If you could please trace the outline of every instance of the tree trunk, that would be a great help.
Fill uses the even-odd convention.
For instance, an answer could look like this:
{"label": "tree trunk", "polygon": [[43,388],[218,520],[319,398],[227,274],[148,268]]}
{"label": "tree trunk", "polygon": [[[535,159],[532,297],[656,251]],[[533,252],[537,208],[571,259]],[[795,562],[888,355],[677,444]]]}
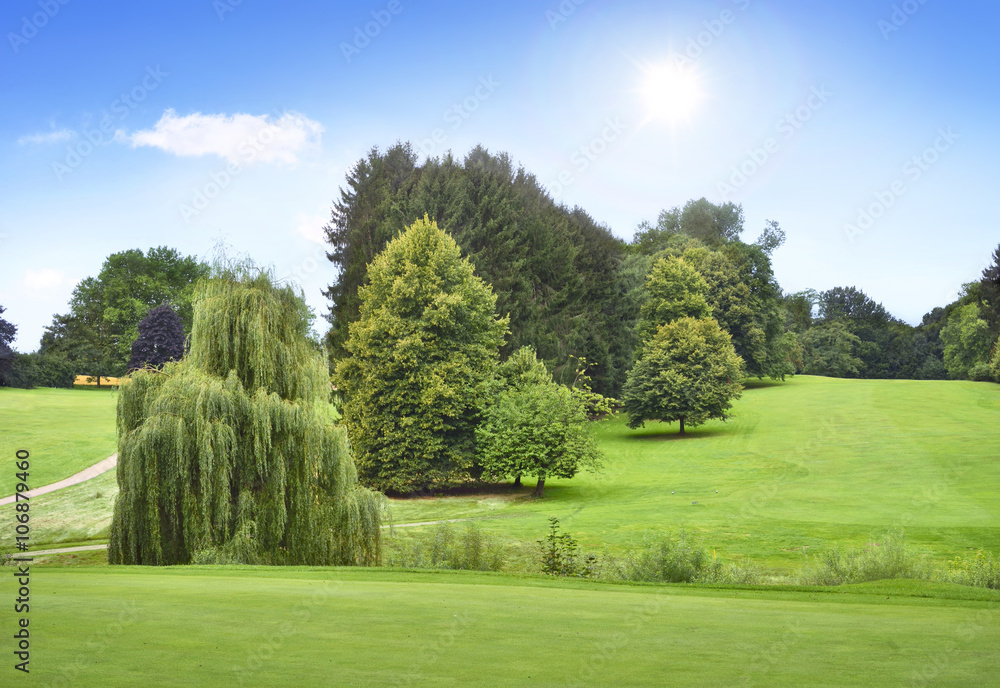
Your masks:
{"label": "tree trunk", "polygon": [[521,485],[521,475],[519,474],[515,477],[514,486],[515,489],[520,487]]}
{"label": "tree trunk", "polygon": [[544,489],[545,477],[539,477],[537,481],[533,496],[539,498],[544,498]]}
{"label": "tree trunk", "polygon": [[679,434],[683,435],[685,433],[684,424],[684,418],[682,417],[679,419],[680,423],[680,429]]}

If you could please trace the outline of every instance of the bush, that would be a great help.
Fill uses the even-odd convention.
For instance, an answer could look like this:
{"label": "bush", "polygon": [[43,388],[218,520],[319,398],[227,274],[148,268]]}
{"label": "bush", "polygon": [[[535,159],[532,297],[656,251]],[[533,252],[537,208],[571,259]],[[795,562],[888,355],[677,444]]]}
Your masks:
{"label": "bush", "polygon": [[549,532],[545,539],[537,541],[541,551],[541,569],[543,573],[550,575],[582,577],[592,577],[598,573],[598,566],[597,557],[592,554],[581,556],[577,542],[569,533],[559,533],[559,519],[555,517],[549,517],[550,527]]}
{"label": "bush", "polygon": [[995,379],[989,364],[985,363],[977,363],[970,368],[968,375],[970,380],[982,382],[991,382]]}
{"label": "bush", "polygon": [[1000,339],[999,339],[994,345],[994,349],[990,364],[990,370],[994,380],[1000,384]]}
{"label": "bush", "polygon": [[952,561],[948,575],[948,580],[959,584],[1000,590],[1000,560],[980,549],[969,559],[957,558]]}
{"label": "bush", "polygon": [[715,556],[709,557],[694,539],[689,537],[682,529],[677,536],[668,535],[657,541],[647,544],[643,550],[631,553],[624,559],[615,562],[609,566],[607,577],[618,580],[634,581],[684,583],[701,582],[724,582],[724,570],[721,562]]}
{"label": "bush", "polygon": [[391,567],[491,571],[502,571],[506,561],[506,554],[499,540],[481,531],[475,523],[469,523],[461,534],[456,534],[450,524],[444,523],[439,525],[429,534],[419,534],[411,538],[393,538],[386,542],[385,565]]}
{"label": "bush", "polygon": [[837,546],[809,561],[800,574],[799,583],[807,585],[835,585],[868,582],[895,578],[925,579],[930,577],[931,572],[924,562],[907,550],[902,532],[894,531],[860,549],[852,549],[842,552]]}
{"label": "bush", "polygon": [[75,377],[74,368],[65,357],[59,354],[41,354],[36,352],[28,354],[15,354],[10,371],[6,377],[5,382],[6,386],[15,388],[30,389],[37,387],[47,387],[72,388]]}

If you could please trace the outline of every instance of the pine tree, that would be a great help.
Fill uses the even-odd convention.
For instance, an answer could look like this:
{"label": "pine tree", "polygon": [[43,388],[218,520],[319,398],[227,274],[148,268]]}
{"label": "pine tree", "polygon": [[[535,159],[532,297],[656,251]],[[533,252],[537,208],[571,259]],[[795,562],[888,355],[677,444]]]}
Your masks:
{"label": "pine tree", "polygon": [[164,364],[163,370],[137,370],[121,388],[118,406],[119,461],[117,470],[119,488],[110,534],[109,561],[115,564],[181,565],[196,560],[265,564],[375,564],[380,557],[381,496],[359,487],[343,428],[334,425],[326,361],[306,340],[307,324],[302,316],[300,298],[289,287],[275,288],[270,275],[247,267],[219,268],[215,276],[201,283],[196,292],[190,354],[181,361]]}

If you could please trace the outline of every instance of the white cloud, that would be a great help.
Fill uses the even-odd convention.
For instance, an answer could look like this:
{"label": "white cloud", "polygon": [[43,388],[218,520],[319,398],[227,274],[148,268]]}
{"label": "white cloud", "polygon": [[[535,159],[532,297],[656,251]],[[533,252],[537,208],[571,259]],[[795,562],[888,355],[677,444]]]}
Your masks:
{"label": "white cloud", "polygon": [[299,212],[296,217],[296,224],[295,233],[311,242],[321,245],[325,243],[325,234],[323,230],[324,225],[329,221],[323,215],[310,215],[303,212]]}
{"label": "white cloud", "polygon": [[130,142],[133,147],[147,146],[158,148],[178,156],[217,155],[237,164],[249,164],[255,162],[273,162],[294,163],[298,161],[298,154],[319,146],[324,129],[322,125],[299,114],[290,112],[277,117],[266,115],[257,116],[246,114],[216,114],[206,115],[198,113],[179,117],[173,109],[167,109],[152,129],[138,131],[130,135],[120,132],[117,138]]}
{"label": "white cloud", "polygon": [[22,136],[17,141],[18,145],[39,144],[52,144],[67,140],[73,137],[75,132],[66,128],[49,132]]}
{"label": "white cloud", "polygon": [[21,293],[32,297],[46,296],[75,285],[76,281],[60,271],[49,268],[43,268],[37,271],[28,269],[23,274],[20,286]]}

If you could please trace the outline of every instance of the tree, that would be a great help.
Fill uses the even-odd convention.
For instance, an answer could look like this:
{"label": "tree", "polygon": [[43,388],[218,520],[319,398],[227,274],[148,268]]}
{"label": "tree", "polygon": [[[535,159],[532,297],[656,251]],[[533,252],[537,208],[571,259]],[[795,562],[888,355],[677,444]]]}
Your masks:
{"label": "tree", "polygon": [[974,303],[968,303],[952,313],[939,334],[944,345],[944,364],[950,377],[954,379],[969,379],[971,371],[978,366],[982,367],[988,364],[993,342],[987,322],[980,317],[979,307]]}
{"label": "tree", "polygon": [[709,317],[713,311],[704,297],[709,287],[701,274],[685,260],[672,257],[664,257],[655,261],[645,282],[646,298],[640,309],[640,315],[637,327],[637,332],[640,342],[648,341],[657,331],[661,325],[683,317],[702,318]]}
{"label": "tree", "polygon": [[131,356],[128,367],[130,371],[145,367],[160,369],[165,363],[183,358],[185,340],[183,324],[181,320],[168,304],[163,304],[148,312],[138,326],[139,336],[131,346]]}
{"label": "tree", "polygon": [[857,377],[863,365],[863,361],[854,354],[861,348],[861,340],[849,330],[846,324],[838,320],[815,326],[800,336],[799,341],[803,349],[804,373],[812,375],[819,375],[835,377]]}
{"label": "tree", "polygon": [[489,381],[493,379],[508,320],[495,315],[496,297],[462,254],[456,241],[427,217],[412,224],[374,259],[367,271],[368,283],[360,289],[359,319],[351,324],[345,348],[350,355],[338,361],[336,376],[344,397],[343,414],[362,482],[377,489],[406,493],[435,486],[457,485],[475,477],[474,430],[484,403]]}
{"label": "tree", "polygon": [[983,272],[978,291],[981,316],[987,323],[994,338],[1000,337],[1000,244],[992,255],[993,261]]}
{"label": "tree", "polygon": [[168,302],[183,321],[186,332],[190,331],[192,320],[191,302],[195,283],[209,271],[208,265],[192,257],[181,256],[174,248],[150,248],[146,253],[136,249],[112,254],[105,260],[97,277],[89,277],[81,281],[73,291],[69,314],[56,316],[44,335],[41,345],[42,350],[53,348],[63,353],[78,369],[78,373],[94,377],[123,375],[128,367],[132,344],[138,336],[137,325],[150,309]]}
{"label": "tree", "polygon": [[334,425],[326,360],[306,339],[307,323],[302,317],[301,298],[288,287],[275,287],[269,274],[247,266],[219,267],[212,278],[201,283],[196,293],[190,354],[179,362],[166,363],[162,371],[139,369],[122,385],[118,405],[119,458],[117,478],[120,491],[113,511],[108,556],[112,564],[172,565],[201,561],[250,564],[371,565],[380,558],[382,497],[359,487],[343,428]]}
{"label": "tree", "polygon": [[[0,386],[7,385],[6,381],[12,369],[16,355],[10,346],[16,337],[17,327],[2,317],[0,317]],[[5,307],[0,306],[0,316],[6,311]]]}
{"label": "tree", "polygon": [[728,202],[717,206],[704,198],[688,201],[683,208],[675,207],[660,213],[655,227],[643,222],[632,243],[649,256],[665,248],[663,243],[673,236],[682,235],[698,240],[708,246],[715,247],[730,241],[737,241],[744,228],[744,216],[742,206]]}
{"label": "tree", "polygon": [[684,317],[661,326],[651,340],[644,345],[643,353],[629,374],[623,393],[623,402],[632,428],[640,427],[647,421],[680,422],[680,433],[684,434],[685,424],[695,426],[713,418],[725,419],[733,400],[739,397],[742,389],[743,363],[733,348],[730,336],[711,318]]}
{"label": "tree", "polygon": [[491,480],[534,475],[537,479],[534,495],[540,498],[544,496],[544,484],[549,477],[571,478],[582,468],[595,469],[600,463],[600,456],[594,440],[587,427],[587,418],[583,404],[568,388],[553,381],[541,362],[525,365],[525,358],[535,359],[534,351],[527,348],[517,351],[501,368],[508,367],[506,387],[495,401],[486,407],[483,422],[476,428],[476,441],[484,477]]}
{"label": "tree", "polygon": [[335,206],[326,233],[333,250],[327,255],[337,268],[337,279],[326,292],[331,301],[330,318],[332,326],[327,342],[334,360],[344,357],[349,324],[359,319],[359,289],[365,282],[369,262],[403,229],[406,219],[427,215],[452,235],[481,278],[490,284],[497,298],[497,311],[509,317],[510,336],[501,350],[502,359],[523,345],[533,345],[559,382],[568,383],[574,372],[569,355],[583,356],[595,364],[592,373],[595,391],[613,395],[621,388],[634,348],[629,341],[633,325],[619,319],[628,315],[616,307],[618,269],[626,256],[625,244],[579,208],[569,209],[555,203],[533,175],[513,164],[509,156],[477,146],[460,160],[449,154],[419,164],[410,144],[397,144],[385,151],[372,150],[351,172]]}

